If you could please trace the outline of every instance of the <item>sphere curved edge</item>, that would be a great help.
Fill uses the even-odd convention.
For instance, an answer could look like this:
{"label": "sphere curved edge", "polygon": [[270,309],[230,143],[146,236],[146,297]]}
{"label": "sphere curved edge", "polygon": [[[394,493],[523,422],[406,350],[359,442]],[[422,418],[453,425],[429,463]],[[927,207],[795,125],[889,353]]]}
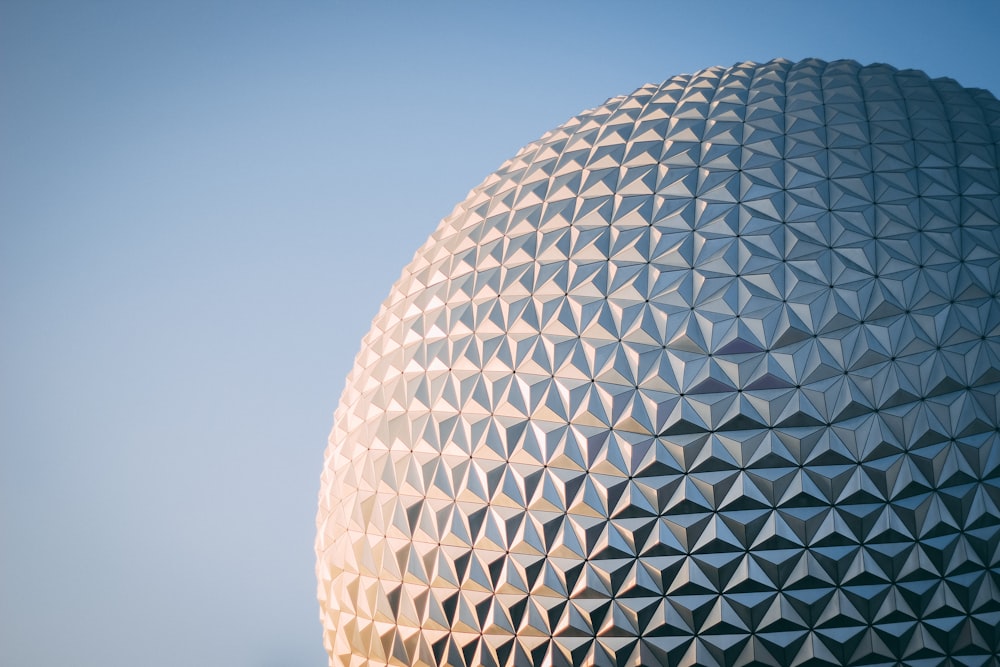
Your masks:
{"label": "sphere curved edge", "polygon": [[316,544],[321,620],[331,665],[961,665],[1000,665],[1000,138],[1000,103],[991,93],[889,66],[809,59],[715,67],[648,85],[582,113],[528,145],[477,186],[435,230],[393,287],[365,338],[335,415],[321,483]]}

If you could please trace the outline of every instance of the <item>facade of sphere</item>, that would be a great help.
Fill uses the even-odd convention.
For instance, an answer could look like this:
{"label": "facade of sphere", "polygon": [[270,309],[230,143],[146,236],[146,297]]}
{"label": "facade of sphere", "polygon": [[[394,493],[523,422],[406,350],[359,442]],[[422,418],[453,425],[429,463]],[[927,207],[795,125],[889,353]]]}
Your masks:
{"label": "facade of sphere", "polygon": [[776,61],[712,68],[649,85],[583,113],[524,148],[474,190],[434,231],[394,286],[363,342],[339,406],[325,461],[318,518],[317,567],[324,637],[332,665],[999,665],[1000,594],[1000,103],[990,93],[913,71],[846,61]]}

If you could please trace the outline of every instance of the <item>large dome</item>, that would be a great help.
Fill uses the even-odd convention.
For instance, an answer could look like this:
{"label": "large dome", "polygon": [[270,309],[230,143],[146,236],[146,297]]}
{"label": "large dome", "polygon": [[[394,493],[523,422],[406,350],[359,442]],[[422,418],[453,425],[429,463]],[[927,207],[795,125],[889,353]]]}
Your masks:
{"label": "large dome", "polygon": [[996,665],[1000,631],[1000,174],[1000,104],[992,95],[917,71],[845,61],[776,61],[712,68],[641,88],[581,114],[527,146],[482,183],[440,224],[396,283],[366,336],[340,403],[326,457],[318,519],[318,579],[325,637],[332,665]]}

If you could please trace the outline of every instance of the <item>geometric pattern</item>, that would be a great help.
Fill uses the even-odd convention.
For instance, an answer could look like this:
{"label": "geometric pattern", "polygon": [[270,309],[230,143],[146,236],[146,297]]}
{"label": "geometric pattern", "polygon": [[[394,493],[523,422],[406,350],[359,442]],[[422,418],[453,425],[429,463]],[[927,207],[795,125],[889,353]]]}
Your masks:
{"label": "geometric pattern", "polygon": [[418,251],[375,318],[346,384],[326,455],[318,518],[317,567],[325,642],[332,665],[1000,665],[1000,103],[990,93],[886,65],[810,59],[715,67],[638,89],[579,115],[526,147],[470,193]]}

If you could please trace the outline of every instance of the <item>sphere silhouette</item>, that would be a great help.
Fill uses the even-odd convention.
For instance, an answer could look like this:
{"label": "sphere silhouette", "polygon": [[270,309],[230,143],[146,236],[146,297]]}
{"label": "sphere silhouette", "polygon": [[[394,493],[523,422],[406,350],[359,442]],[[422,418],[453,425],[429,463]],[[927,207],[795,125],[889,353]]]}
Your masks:
{"label": "sphere silhouette", "polygon": [[405,269],[366,335],[337,410],[325,462],[318,518],[317,569],[325,640],[332,665],[995,665],[1000,647],[1000,303],[1000,103],[988,92],[886,65],[809,59],[715,67],[652,84],[588,110],[528,145],[473,190],[437,228]]}

